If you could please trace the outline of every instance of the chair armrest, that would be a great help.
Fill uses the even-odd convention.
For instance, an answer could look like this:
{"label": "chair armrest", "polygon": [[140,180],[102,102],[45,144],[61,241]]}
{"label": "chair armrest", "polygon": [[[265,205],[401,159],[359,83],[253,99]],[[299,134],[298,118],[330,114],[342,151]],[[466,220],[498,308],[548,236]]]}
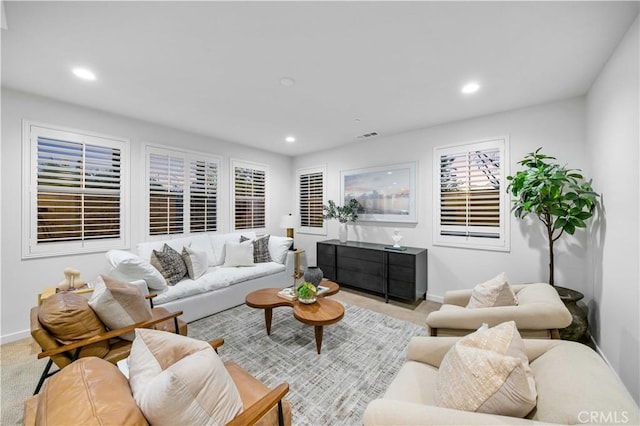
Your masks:
{"label": "chair armrest", "polygon": [[384,399],[376,399],[368,404],[362,420],[363,425],[375,425],[379,426],[390,425],[513,425],[541,425],[546,423],[537,422],[533,420],[457,410],[403,401]]}
{"label": "chair armrest", "polygon": [[223,345],[224,344],[224,340],[223,338],[219,338],[209,342],[212,348],[217,351],[217,349]]}
{"label": "chair armrest", "polygon": [[47,357],[76,349],[92,344],[116,338],[133,331],[137,328],[147,328],[159,323],[179,316],[183,314],[182,310],[177,312],[169,313],[153,319],[133,324],[119,329],[113,330],[85,339],[69,344],[60,346],[56,348],[44,351],[38,354],[38,359]]}
{"label": "chair armrest", "polygon": [[236,417],[234,419],[227,423],[227,426],[238,426],[253,425],[278,403],[282,400],[289,390],[289,385],[285,382],[277,386],[253,404],[243,411]]}
{"label": "chair armrest", "polygon": [[453,290],[445,292],[444,301],[443,299],[443,304],[455,305],[465,307],[468,303],[471,297],[472,290],[468,289],[461,290]]}
{"label": "chair armrest", "polygon": [[157,294],[149,294],[145,296],[145,299],[149,300],[150,308],[153,309],[154,307],[154,305],[153,298],[157,297]]}
{"label": "chair armrest", "polygon": [[444,356],[450,349],[460,338],[458,337],[438,337],[416,336],[411,338],[407,350],[407,360],[419,362],[430,365],[438,368]]}

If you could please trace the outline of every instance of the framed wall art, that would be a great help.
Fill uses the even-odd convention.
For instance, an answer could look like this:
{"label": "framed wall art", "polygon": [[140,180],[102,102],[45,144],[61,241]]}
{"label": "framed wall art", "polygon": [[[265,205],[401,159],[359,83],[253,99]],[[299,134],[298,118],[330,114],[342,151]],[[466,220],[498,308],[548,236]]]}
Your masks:
{"label": "framed wall art", "polygon": [[400,222],[417,223],[416,161],[368,168],[341,171],[341,199],[344,206],[351,199],[356,199],[363,208],[358,214],[358,221]]}

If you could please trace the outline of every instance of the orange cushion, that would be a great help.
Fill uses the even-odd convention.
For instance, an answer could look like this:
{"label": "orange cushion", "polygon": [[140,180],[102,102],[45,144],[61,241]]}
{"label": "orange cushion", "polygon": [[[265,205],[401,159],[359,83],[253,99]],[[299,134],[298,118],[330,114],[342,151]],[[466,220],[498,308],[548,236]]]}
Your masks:
{"label": "orange cushion", "polygon": [[[105,327],[89,305],[85,298],[73,292],[61,292],[44,299],[38,311],[38,317],[41,324],[46,329],[62,344],[68,344],[106,332]],[[107,341],[97,343],[81,348],[80,357],[91,356],[104,357],[110,349]]]}

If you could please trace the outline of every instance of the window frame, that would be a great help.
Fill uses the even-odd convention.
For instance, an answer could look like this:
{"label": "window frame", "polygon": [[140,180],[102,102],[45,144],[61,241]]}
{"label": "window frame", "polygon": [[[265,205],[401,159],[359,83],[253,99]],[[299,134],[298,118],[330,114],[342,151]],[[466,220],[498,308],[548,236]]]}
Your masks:
{"label": "window frame", "polygon": [[[96,132],[77,129],[51,124],[27,120],[22,120],[23,171],[22,224],[22,258],[56,257],[69,255],[102,252],[112,249],[127,249],[129,245],[130,204],[129,193],[130,169],[130,139],[101,134]],[[69,241],[54,241],[42,243],[38,243],[38,137],[48,137],[74,143],[120,149],[119,223],[120,235],[116,238],[94,239],[84,239]],[[85,169],[83,164],[83,177]]]}
{"label": "window frame", "polygon": [[[205,232],[220,232],[222,228],[220,201],[220,194],[222,171],[222,157],[215,155],[189,150],[154,144],[145,144],[145,171],[144,180],[145,202],[145,226],[144,237],[145,241],[169,239],[185,237],[191,233],[191,161],[205,161],[208,163],[215,163],[217,166],[217,180],[216,203],[217,207],[216,230],[198,231],[194,231],[199,234]],[[184,164],[183,187],[183,202],[182,213],[183,221],[182,232],[178,233],[167,233],[151,234],[150,211],[150,193],[149,189],[150,173],[150,159],[152,154],[161,155],[168,155],[182,159]]]}
{"label": "window frame", "polygon": [[[231,198],[230,208],[231,232],[253,231],[257,234],[262,234],[266,233],[269,227],[270,219],[269,210],[270,212],[269,193],[269,182],[270,176],[269,165],[232,158],[230,160],[229,174],[230,178],[230,200]],[[244,228],[237,228],[236,219],[236,204],[235,169],[238,168],[245,168],[264,172],[264,227]]]}
{"label": "window frame", "polygon": [[[301,188],[300,181],[302,176],[320,173],[322,174],[322,205],[324,205],[326,200],[327,165],[322,165],[321,166],[317,166],[298,169],[296,172],[296,187],[297,201],[296,206],[299,222],[295,233],[319,235],[327,235],[327,221],[323,219],[321,227],[302,226],[302,214],[300,210],[301,198]],[[322,214],[322,206],[319,213]]]}
{"label": "window frame", "polygon": [[[433,217],[433,244],[437,246],[443,246],[494,251],[510,251],[510,198],[506,189],[507,185],[506,177],[509,173],[510,158],[509,153],[509,139],[507,135],[498,137],[433,147],[433,192],[434,196]],[[441,199],[440,195],[441,185],[441,167],[440,160],[442,155],[467,152],[493,148],[498,148],[500,152],[500,160],[499,217],[500,224],[498,228],[499,238],[476,237],[472,236],[441,235]]]}

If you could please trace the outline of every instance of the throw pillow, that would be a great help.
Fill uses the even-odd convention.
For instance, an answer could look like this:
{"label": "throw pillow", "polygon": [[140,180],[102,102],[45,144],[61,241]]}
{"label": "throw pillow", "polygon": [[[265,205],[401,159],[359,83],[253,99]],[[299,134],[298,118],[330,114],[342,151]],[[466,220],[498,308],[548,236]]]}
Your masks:
{"label": "throw pillow", "polygon": [[260,237],[256,238],[252,240],[244,236],[240,236],[240,243],[247,241],[253,242],[254,250],[253,248],[254,263],[264,263],[272,261],[269,250],[269,241],[271,235],[267,234]]}
{"label": "throw pillow", "polygon": [[[93,293],[88,303],[101,320],[109,329],[113,330],[128,326],[140,322],[150,320],[153,316],[148,302],[137,287],[114,279],[107,276],[99,276],[96,281]],[[135,336],[133,331],[119,337],[132,341]]]}
{"label": "throw pillow", "polygon": [[243,404],[235,384],[215,351],[205,342],[175,334],[146,329],[136,329],[136,338],[132,344],[129,362],[129,381],[134,398],[150,424],[156,425],[199,424],[226,424],[243,410]]}
{"label": "throw pillow", "polygon": [[478,308],[504,306],[514,306],[518,304],[516,296],[509,284],[505,273],[504,272],[489,280],[475,286],[472,291],[471,297],[466,308]]}
{"label": "throw pillow", "polygon": [[[69,344],[101,334],[106,332],[106,328],[92,309],[85,298],[73,292],[60,292],[44,299],[38,309],[38,318],[43,327],[51,333],[57,341],[63,344]],[[79,357],[95,356],[101,358],[109,352],[109,345],[107,341],[103,341],[82,348]]]}
{"label": "throw pillow", "polygon": [[207,272],[208,263],[207,254],[205,251],[195,250],[190,247],[184,246],[182,252],[182,257],[186,267],[189,278],[194,280],[199,278]]}
{"label": "throw pillow", "polygon": [[167,286],[167,282],[160,272],[147,261],[129,252],[118,250],[109,250],[106,255],[110,265],[121,277],[127,281],[132,281],[142,279],[146,282],[148,287],[155,290],[164,290]]}
{"label": "throw pillow", "polygon": [[515,322],[511,321],[486,330],[482,329],[463,338],[454,345],[444,357],[438,371],[435,400],[438,406],[461,410],[516,417],[524,417],[535,407],[537,395],[533,376],[524,349],[524,345],[515,326]]}
{"label": "throw pillow", "polygon": [[187,268],[182,258],[181,254],[165,243],[162,251],[153,250],[151,256],[151,263],[163,276],[166,280],[168,285],[173,286],[187,275]]}
{"label": "throw pillow", "polygon": [[282,264],[284,264],[286,259],[287,253],[291,247],[293,243],[293,239],[288,237],[274,236],[272,235],[269,240],[269,250],[272,261]]}
{"label": "throw pillow", "polygon": [[255,266],[253,255],[254,249],[252,244],[227,242],[225,246],[225,261],[223,266],[226,267]]}

